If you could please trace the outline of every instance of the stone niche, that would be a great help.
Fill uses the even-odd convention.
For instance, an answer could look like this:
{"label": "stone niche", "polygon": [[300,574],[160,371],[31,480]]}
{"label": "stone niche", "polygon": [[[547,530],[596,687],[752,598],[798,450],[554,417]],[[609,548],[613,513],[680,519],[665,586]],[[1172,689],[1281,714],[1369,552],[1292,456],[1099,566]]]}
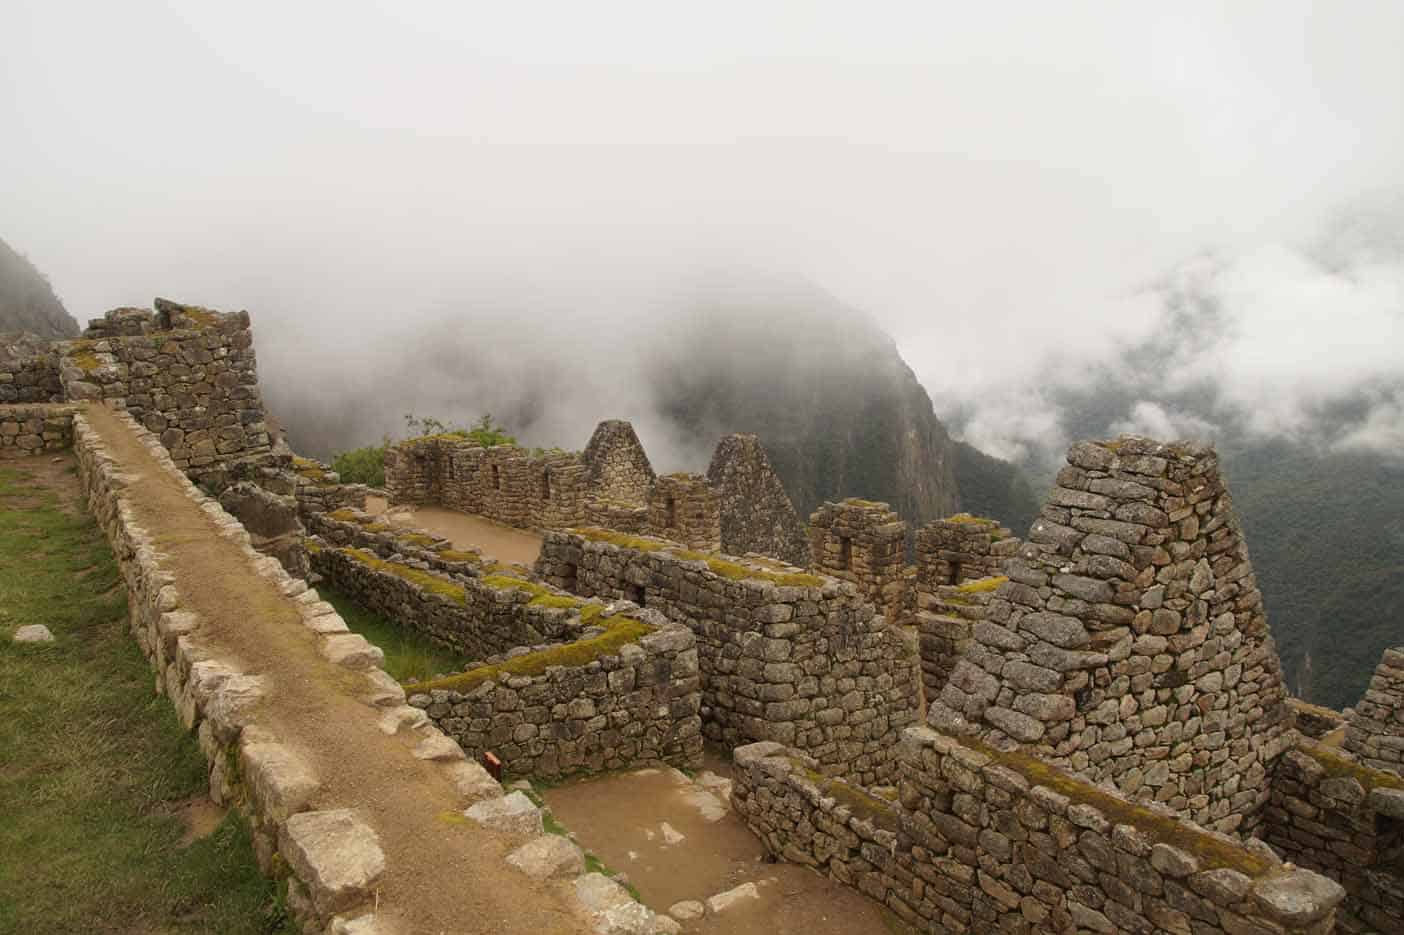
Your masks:
{"label": "stone niche", "polygon": [[950,734],[976,737],[995,746],[1024,748],[1048,762],[1098,782],[1109,782],[1131,797],[1159,802],[1198,824],[1221,831],[1251,833],[1269,796],[1268,777],[1293,738],[1278,659],[1252,567],[1214,450],[1192,443],[1166,444],[1129,435],[1112,441],[1076,443],[1020,553],[1003,564],[1008,580],[1000,584],[928,716],[931,726]]}
{"label": "stone niche", "polygon": [[659,476],[649,492],[647,529],[650,534],[682,543],[693,549],[705,551],[717,551],[720,547],[720,523],[718,498],[705,477],[688,472]]}
{"label": "stone niche", "polygon": [[720,549],[726,553],[738,555],[752,553],[772,556],[794,565],[803,566],[809,564],[809,548],[805,528],[757,436],[750,434],[732,434],[722,437],[715,450],[706,477],[718,494],[720,514]]}
{"label": "stone niche", "polygon": [[851,582],[892,621],[899,619],[905,610],[906,594],[904,559],[907,524],[884,503],[849,498],[839,502],[827,502],[811,515],[809,529],[811,565],[817,572]]}

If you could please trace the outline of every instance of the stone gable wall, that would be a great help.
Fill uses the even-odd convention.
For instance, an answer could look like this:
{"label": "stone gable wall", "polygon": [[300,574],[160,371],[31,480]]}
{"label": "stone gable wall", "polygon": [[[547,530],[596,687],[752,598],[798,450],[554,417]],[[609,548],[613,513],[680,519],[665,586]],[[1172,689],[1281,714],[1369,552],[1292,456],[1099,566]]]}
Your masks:
{"label": "stone gable wall", "polygon": [[927,590],[1000,575],[1004,560],[1018,553],[1021,542],[1011,531],[992,520],[961,514],[953,517],[933,521],[919,528],[915,537],[916,571],[916,586]]}
{"label": "stone gable wall", "polygon": [[266,457],[272,448],[257,380],[253,339],[247,312],[222,313],[157,299],[155,313],[131,309],[117,309],[90,325],[83,339],[58,343],[59,369],[65,396],[69,400],[102,400],[129,412],[143,426],[158,435],[176,464],[204,486],[219,488],[228,480],[228,465],[240,459]]}
{"label": "stone gable wall", "polygon": [[984,751],[928,729],[910,729],[902,744],[900,802],[818,775],[805,754],[768,742],[737,748],[733,799],[738,814],[776,856],[805,865],[865,893],[922,931],[1037,933],[1174,933],[1178,935],[1270,935],[1332,932],[1343,889],[1325,877],[1278,863],[1263,849],[1204,831],[1169,814],[1152,811],[1071,776]]}
{"label": "stone gable wall", "polygon": [[0,405],[61,402],[63,398],[63,391],[59,375],[57,354],[50,343],[24,333],[0,333]]}
{"label": "stone gable wall", "polygon": [[1348,719],[1344,747],[1372,768],[1404,773],[1404,647],[1385,650],[1366,691]]}
{"label": "stone gable wall", "polygon": [[750,434],[731,434],[723,437],[717,445],[707,472],[708,481],[717,492],[719,502],[720,550],[728,554],[741,555],[752,553],[773,556],[793,565],[806,566],[809,562],[808,538],[804,526],[757,436]]}
{"label": "stone gable wall", "polygon": [[703,729],[709,739],[730,746],[757,740],[776,740],[802,749],[817,760],[824,771],[869,783],[888,781],[893,773],[896,743],[902,729],[917,717],[918,693],[914,648],[848,584],[816,576],[797,575],[785,566],[744,565],[740,559],[705,556],[661,540],[625,540],[623,544],[589,538],[590,532],[547,532],[536,568],[543,580],[582,596],[632,600],[691,628],[696,635],[701,675]]}
{"label": "stone gable wall", "polygon": [[957,735],[974,734],[996,744],[1013,744],[1094,781],[1109,781],[1134,798],[1159,801],[1200,824],[1225,831],[1252,831],[1268,795],[1267,776],[1292,739],[1278,660],[1245,544],[1213,449],[1187,444],[1165,445],[1142,438],[1124,437],[1113,442],[1078,442],[1019,555],[1005,561],[1003,582],[928,715],[932,727]]}
{"label": "stone gable wall", "polygon": [[587,469],[586,484],[592,497],[614,502],[642,506],[646,504],[650,488],[656,478],[648,458],[631,424],[623,420],[606,420],[597,426],[582,455],[582,459]]}
{"label": "stone gable wall", "polygon": [[1261,836],[1289,861],[1340,882],[1348,894],[1337,917],[1339,933],[1404,932],[1404,868],[1400,861],[1404,853],[1404,783],[1396,776],[1355,764],[1336,750],[1305,740],[1283,755],[1272,782],[1270,803],[1265,809]]}

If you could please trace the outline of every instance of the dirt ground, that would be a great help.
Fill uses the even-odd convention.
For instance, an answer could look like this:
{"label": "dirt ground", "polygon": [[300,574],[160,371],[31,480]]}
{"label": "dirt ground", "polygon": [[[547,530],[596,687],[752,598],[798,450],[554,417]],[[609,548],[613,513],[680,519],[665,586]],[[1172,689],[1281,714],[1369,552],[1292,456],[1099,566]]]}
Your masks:
{"label": "dirt ground", "polygon": [[457,549],[475,549],[496,561],[532,566],[538,557],[542,541],[541,536],[530,531],[507,526],[482,517],[433,506],[403,507],[388,509],[384,497],[367,497],[366,512],[384,516],[388,521],[409,526],[449,539]]}
{"label": "dirt ground", "polygon": [[392,738],[378,731],[373,713],[353,697],[362,677],[322,660],[312,632],[301,625],[295,606],[255,573],[238,546],[218,536],[210,519],[187,498],[174,478],[163,472],[134,435],[104,408],[91,407],[87,416],[127,475],[137,518],[154,536],[177,580],[201,582],[182,593],[184,605],[203,617],[198,639],[216,655],[266,679],[270,690],[256,717],[310,760],[322,784],[313,808],[356,808],[376,830],[388,865],[378,894],[382,913],[406,931],[421,935],[489,932],[520,935],[584,932],[585,927],[575,916],[563,888],[535,884],[503,862],[516,841],[478,828],[460,818],[460,799],[438,768],[412,757],[410,749],[417,738],[406,731]]}
{"label": "dirt ground", "polygon": [[[716,935],[890,935],[897,930],[881,908],[861,894],[797,865],[765,862],[764,846],[731,811],[707,790],[676,770],[665,768],[640,770],[543,789],[542,796],[556,818],[611,869],[625,874],[648,906],[661,913],[680,900],[699,901],[748,882],[756,883],[759,898],[684,924],[684,931]],[[731,765],[718,753],[709,749],[700,779],[709,772],[729,779]]]}

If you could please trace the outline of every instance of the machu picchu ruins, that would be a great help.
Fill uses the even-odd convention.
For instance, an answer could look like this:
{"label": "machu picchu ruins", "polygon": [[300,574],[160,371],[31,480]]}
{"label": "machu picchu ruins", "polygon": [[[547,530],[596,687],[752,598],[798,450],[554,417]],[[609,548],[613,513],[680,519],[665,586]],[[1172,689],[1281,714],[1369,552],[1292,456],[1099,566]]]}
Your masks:
{"label": "machu picchu ruins", "polygon": [[[209,798],[246,818],[261,872],[278,879],[300,932],[372,935],[484,930],[451,927],[475,910],[475,887],[492,887],[524,908],[516,930],[634,934],[726,930],[728,907],[761,897],[766,875],[668,904],[634,897],[618,867],[603,868],[585,833],[565,834],[551,805],[554,785],[589,774],[673,783],[710,817],[740,823],[773,861],[825,877],[842,897],[879,907],[907,931],[1265,935],[1404,932],[1404,647],[1386,651],[1363,699],[1343,713],[1291,698],[1227,476],[1213,446],[1132,436],[1076,442],[1028,531],[962,512],[914,526],[883,502],[846,497],[800,518],[755,434],[721,437],[705,473],[658,473],[628,421],[601,421],[582,452],[479,444],[453,431],[389,444],[383,490],[344,482],[327,464],[294,453],[269,419],[259,386],[251,318],[157,298],[152,309],[116,308],[70,341],[0,343],[0,447],[11,456],[74,457],[85,503],[121,567],[133,637],[163,694],[204,753]],[[328,588],[459,664],[402,681],[386,673],[386,653],[317,592]],[[434,511],[539,542],[530,564],[414,523]],[[447,886],[444,867],[468,866]]]}

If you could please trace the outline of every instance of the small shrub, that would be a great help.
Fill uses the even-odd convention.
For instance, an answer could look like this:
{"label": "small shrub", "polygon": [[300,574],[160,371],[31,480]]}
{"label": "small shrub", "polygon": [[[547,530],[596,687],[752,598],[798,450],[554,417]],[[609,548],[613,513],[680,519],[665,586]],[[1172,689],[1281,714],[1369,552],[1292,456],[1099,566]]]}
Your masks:
{"label": "small shrub", "polygon": [[385,486],[385,456],[387,445],[383,444],[355,449],[334,455],[331,468],[340,476],[342,483],[357,483],[379,488]]}

